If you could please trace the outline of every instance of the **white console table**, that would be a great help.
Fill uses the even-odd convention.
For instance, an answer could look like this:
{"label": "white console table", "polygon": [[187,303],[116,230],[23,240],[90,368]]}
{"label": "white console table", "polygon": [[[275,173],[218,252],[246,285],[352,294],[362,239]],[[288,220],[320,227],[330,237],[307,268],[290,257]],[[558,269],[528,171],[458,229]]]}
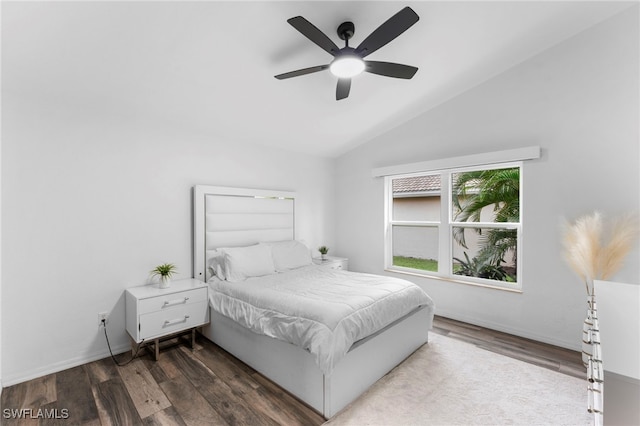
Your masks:
{"label": "white console table", "polygon": [[604,425],[640,425],[640,285],[605,281],[595,281],[595,290],[597,305],[603,368],[604,368],[603,415]]}

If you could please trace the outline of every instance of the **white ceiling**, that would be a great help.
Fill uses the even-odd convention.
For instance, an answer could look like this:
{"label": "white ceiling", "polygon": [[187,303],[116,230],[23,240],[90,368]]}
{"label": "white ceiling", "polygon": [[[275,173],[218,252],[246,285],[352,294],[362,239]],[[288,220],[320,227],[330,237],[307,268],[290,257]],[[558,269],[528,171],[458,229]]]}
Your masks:
{"label": "white ceiling", "polygon": [[[405,2],[348,2],[54,2],[2,3],[2,90],[89,107],[93,106],[125,114],[153,117],[201,132],[216,140],[253,142],[314,155],[334,157],[400,124],[577,33],[629,7],[638,2],[591,1]],[[329,63],[332,57],[304,37],[285,21],[292,16],[302,15],[343,47],[334,30],[343,21],[352,20],[357,28],[351,46],[355,46],[388,18],[407,5],[415,9],[421,20],[395,40],[366,59],[403,63],[420,67],[413,80],[399,80],[366,73],[354,79],[349,99],[335,101],[336,79],[327,71],[281,81],[272,76],[305,67]]]}

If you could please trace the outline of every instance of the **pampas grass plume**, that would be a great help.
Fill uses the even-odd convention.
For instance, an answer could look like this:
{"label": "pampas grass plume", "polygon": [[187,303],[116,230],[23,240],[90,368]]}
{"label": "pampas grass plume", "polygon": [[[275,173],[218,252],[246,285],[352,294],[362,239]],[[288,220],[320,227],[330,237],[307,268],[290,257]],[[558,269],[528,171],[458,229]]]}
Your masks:
{"label": "pampas grass plume", "polygon": [[632,214],[628,214],[617,219],[612,225],[609,242],[601,249],[600,266],[599,275],[601,279],[608,279],[620,269],[628,252],[631,250],[639,232],[638,216]]}
{"label": "pampas grass plume", "polygon": [[[602,215],[598,212],[578,218],[573,224],[565,224],[563,240],[565,260],[586,284],[588,294],[593,294],[593,280],[600,279],[607,279],[620,269],[628,252],[632,249],[640,230],[638,218],[636,214],[628,214],[615,220],[605,236]],[[603,242],[606,236],[607,242]]]}
{"label": "pampas grass plume", "polygon": [[602,230],[602,218],[599,212],[594,212],[593,214],[584,216],[576,220],[573,225],[568,224],[565,228],[564,242],[565,250],[565,258],[573,270],[584,280],[588,282],[596,278]]}

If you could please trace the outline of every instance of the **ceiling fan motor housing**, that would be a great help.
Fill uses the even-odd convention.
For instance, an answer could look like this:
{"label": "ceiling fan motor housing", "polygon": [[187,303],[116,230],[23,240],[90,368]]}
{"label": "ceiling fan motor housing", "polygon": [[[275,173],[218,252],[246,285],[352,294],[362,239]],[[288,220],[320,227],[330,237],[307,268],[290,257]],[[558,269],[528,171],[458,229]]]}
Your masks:
{"label": "ceiling fan motor housing", "polygon": [[353,37],[353,36],[355,32],[355,27],[353,23],[354,22],[346,21],[348,22],[344,22],[338,26],[337,31],[338,36],[342,40],[348,40]]}

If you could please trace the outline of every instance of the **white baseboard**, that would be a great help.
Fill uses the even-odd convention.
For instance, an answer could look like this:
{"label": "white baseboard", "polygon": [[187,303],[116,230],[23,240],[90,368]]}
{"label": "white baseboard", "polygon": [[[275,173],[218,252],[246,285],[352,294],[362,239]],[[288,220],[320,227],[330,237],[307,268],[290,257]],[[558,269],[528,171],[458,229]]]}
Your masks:
{"label": "white baseboard", "polygon": [[[1,385],[6,387],[51,374],[91,362],[105,358],[110,357],[108,349],[103,351],[76,357],[63,361],[40,367],[29,371],[25,371],[15,374],[3,377]],[[114,355],[123,353],[131,350],[131,346],[127,344],[112,348]],[[0,386],[0,393],[2,388]]]}
{"label": "white baseboard", "polygon": [[[444,310],[436,310],[436,315],[495,330],[545,343],[564,348],[580,352],[582,349],[580,343],[577,341],[572,341],[570,342],[534,333],[514,327],[507,326],[501,323],[497,323],[489,321],[480,320],[474,317],[469,317],[457,312],[451,312]],[[581,336],[582,329],[577,330],[577,336]]]}

